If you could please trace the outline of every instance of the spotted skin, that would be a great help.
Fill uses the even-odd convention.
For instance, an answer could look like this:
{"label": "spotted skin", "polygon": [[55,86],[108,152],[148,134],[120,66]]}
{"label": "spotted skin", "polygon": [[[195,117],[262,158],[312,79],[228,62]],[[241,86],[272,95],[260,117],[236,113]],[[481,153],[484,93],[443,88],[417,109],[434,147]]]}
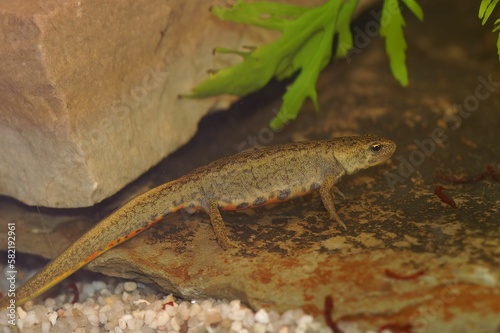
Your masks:
{"label": "spotted skin", "polygon": [[[174,181],[162,185],[138,196],[104,219],[52,261],[17,291],[16,304],[20,305],[42,293],[103,253],[137,235],[147,229],[167,215],[183,209],[188,211],[203,210],[209,214],[211,223],[220,246],[224,249],[238,246],[229,239],[219,210],[234,210],[254,207],[287,200],[319,190],[322,201],[332,219],[345,228],[334,207],[332,191],[340,193],[334,185],[341,177],[378,164],[390,158],[396,147],[392,141],[372,135],[335,138],[328,140],[300,142],[268,147],[244,152],[218,160],[196,170]],[[6,297],[0,300],[0,308],[9,306],[10,299]]]}

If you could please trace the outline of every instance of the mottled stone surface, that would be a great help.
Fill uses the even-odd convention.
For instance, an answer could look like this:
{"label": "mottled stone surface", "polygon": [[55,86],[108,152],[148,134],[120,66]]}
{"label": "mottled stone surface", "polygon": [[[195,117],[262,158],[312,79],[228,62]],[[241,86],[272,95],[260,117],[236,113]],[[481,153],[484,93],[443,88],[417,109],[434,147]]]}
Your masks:
{"label": "mottled stone surface", "polygon": [[[92,224],[134,195],[218,158],[251,146],[251,142],[268,144],[362,133],[374,133],[393,139],[398,145],[398,150],[390,162],[345,178],[338,186],[347,198],[337,202],[338,212],[350,230],[345,231],[332,224],[317,195],[245,213],[223,214],[232,237],[243,249],[223,252],[217,245],[206,215],[172,215],[148,231],[103,255],[88,266],[92,270],[153,283],[165,290],[186,298],[212,297],[241,299],[254,308],[262,306],[279,310],[300,307],[321,319],[325,296],[331,295],[335,302],[334,319],[357,322],[360,327],[374,329],[386,324],[412,325],[415,332],[497,332],[500,325],[500,183],[490,178],[468,184],[451,184],[435,177],[436,172],[456,177],[468,177],[482,173],[488,164],[500,171],[500,113],[500,84],[490,84],[490,95],[482,99],[468,116],[460,115],[453,106],[471,102],[484,77],[500,83],[500,71],[494,48],[495,36],[481,27],[476,17],[474,4],[458,8],[435,3],[424,6],[427,21],[423,24],[408,19],[408,64],[411,82],[408,88],[400,88],[389,73],[383,45],[379,39],[374,39],[348,62],[339,61],[327,69],[318,82],[320,109],[317,114],[309,103],[296,121],[279,132],[272,132],[267,125],[279,103],[278,95],[284,86],[275,85],[234,105],[230,111],[214,115],[202,121],[199,132],[191,142],[110,200],[92,208],[75,211],[35,210],[3,198],[0,208],[1,223],[16,221],[19,232],[18,250],[53,257]],[[433,192],[439,184],[457,203],[456,210],[442,202]],[[436,129],[442,129],[440,142],[427,141],[426,150],[418,143],[431,138]],[[401,280],[388,276],[386,270],[405,276],[423,272],[413,279]],[[443,8],[447,8],[450,18],[442,18]],[[5,247],[5,236],[0,234],[0,246]],[[368,15],[359,24],[364,24],[372,18]]]}
{"label": "mottled stone surface", "polygon": [[189,1],[135,0],[103,2],[95,0],[10,1],[0,0],[0,150],[0,194],[10,196],[30,205],[63,208],[88,207],[114,194],[186,142],[196,133],[199,120],[214,108],[227,106],[235,98],[223,96],[202,100],[178,99],[179,94],[188,94],[193,87],[207,78],[207,70],[220,68],[239,61],[238,57],[214,57],[212,51],[217,46],[232,48],[269,42],[276,37],[275,33],[247,26],[223,23],[210,14],[211,1]]}

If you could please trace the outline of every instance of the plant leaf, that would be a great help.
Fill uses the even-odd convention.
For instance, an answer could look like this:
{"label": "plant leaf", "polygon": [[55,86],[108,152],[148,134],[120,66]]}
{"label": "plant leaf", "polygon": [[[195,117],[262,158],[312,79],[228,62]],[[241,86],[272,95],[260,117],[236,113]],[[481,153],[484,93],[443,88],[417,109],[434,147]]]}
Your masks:
{"label": "plant leaf", "polygon": [[483,0],[480,5],[479,11],[478,15],[481,20],[482,18],[482,26],[486,23],[497,4],[498,4],[499,0]]}
{"label": "plant leaf", "polygon": [[411,11],[420,21],[423,21],[423,15],[424,17],[423,11],[419,4],[414,0],[402,0],[403,2]]}
{"label": "plant leaf", "polygon": [[405,23],[404,18],[402,17],[398,2],[398,0],[385,0],[383,7],[380,32],[381,36],[385,37],[386,41],[386,51],[389,57],[391,71],[398,82],[404,87],[408,85],[408,75],[406,65],[406,57],[405,52],[407,45],[404,37],[403,30]]}
{"label": "plant leaf", "polygon": [[[286,124],[289,120],[295,119],[301,106],[307,98],[310,98],[316,110],[318,110],[317,94],[315,86],[316,82],[321,71],[328,63],[331,56],[332,49],[333,37],[337,23],[338,17],[344,9],[342,0],[331,1],[331,8],[327,8],[329,13],[340,13],[335,16],[328,15],[327,23],[323,30],[319,32],[305,45],[301,54],[294,59],[294,68],[302,68],[300,74],[288,88],[283,98],[283,104],[277,115],[270,123],[272,129],[276,129],[281,127]],[[311,14],[321,18],[321,12]],[[324,17],[328,14],[323,13]]]}
{"label": "plant leaf", "polygon": [[[337,56],[346,56],[354,44],[349,22],[359,0],[328,0],[322,5],[314,7],[302,7],[271,2],[255,2],[247,3],[242,0],[238,0],[232,8],[213,8],[212,12],[222,20],[248,24],[282,32],[282,37],[274,42],[245,52],[221,48],[215,49],[219,53],[238,54],[244,59],[241,63],[217,72],[193,89],[192,94],[186,97],[196,98],[207,97],[221,94],[246,95],[263,87],[273,76],[280,80],[298,74],[293,83],[288,86],[283,98],[283,104],[278,114],[271,122],[272,128],[278,128],[296,117],[304,101],[309,97],[317,110],[318,106],[316,82],[320,73],[331,59],[334,36],[338,35],[338,46],[335,51]],[[386,38],[386,49],[389,56],[391,70],[395,78],[405,87],[408,83],[408,75],[405,62],[406,44],[403,33],[404,22],[398,0],[385,0],[380,33]],[[415,0],[401,0],[421,21],[423,17],[422,9]]]}
{"label": "plant leaf", "polygon": [[236,4],[229,8],[215,7],[211,9],[212,13],[222,20],[252,25],[272,30],[283,31],[283,25],[290,20],[296,19],[306,12],[307,8],[298,6],[268,2],[264,2],[248,3],[238,0]]}
{"label": "plant leaf", "polygon": [[336,52],[336,58],[342,58],[346,56],[353,47],[353,39],[350,26],[352,16],[355,10],[358,3],[357,1],[349,1],[339,10],[343,11],[338,15],[338,21],[336,29],[338,33],[338,40]]}
{"label": "plant leaf", "polygon": [[[492,0],[482,0],[480,5],[478,14],[478,18],[481,19],[484,17],[487,7],[490,5],[491,1]],[[481,24],[484,25],[484,23]]]}

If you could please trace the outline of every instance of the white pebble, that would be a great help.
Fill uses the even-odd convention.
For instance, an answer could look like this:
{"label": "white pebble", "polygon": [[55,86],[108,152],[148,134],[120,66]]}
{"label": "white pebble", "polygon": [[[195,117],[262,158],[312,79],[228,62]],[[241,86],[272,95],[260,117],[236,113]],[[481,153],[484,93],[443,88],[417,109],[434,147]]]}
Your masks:
{"label": "white pebble", "polygon": [[27,312],[22,308],[21,307],[17,307],[17,312],[19,319],[23,320],[26,316]]}
{"label": "white pebble", "polygon": [[132,292],[137,289],[137,283],[132,281],[126,281],[123,286],[126,292]]}
{"label": "white pebble", "polygon": [[181,302],[183,303],[179,304],[177,311],[183,321],[187,321],[189,318],[189,316],[190,310],[187,302]]}
{"label": "white pebble", "polygon": [[201,312],[201,308],[199,304],[197,303],[193,303],[190,310],[190,317],[195,317]]}
{"label": "white pebble", "polygon": [[242,329],[243,328],[242,323],[241,321],[233,321],[232,325],[231,323],[231,327],[230,329],[235,332],[240,332]]}
{"label": "white pebble", "polygon": [[56,319],[57,321],[58,316],[57,312],[53,312],[48,315],[48,318],[51,324],[54,325],[56,324]]}
{"label": "white pebble", "polygon": [[207,311],[207,315],[206,320],[207,324],[212,325],[216,324],[222,321],[222,317],[220,313],[217,309],[210,309]]}
{"label": "white pebble", "polygon": [[169,303],[173,304],[175,303],[175,299],[172,294],[167,295],[163,300],[163,303]]}
{"label": "white pebble", "polygon": [[165,307],[165,311],[167,312],[170,317],[172,317],[176,316],[178,311],[177,312],[177,307],[175,304],[174,306],[166,305]]}
{"label": "white pebble", "polygon": [[121,294],[124,290],[124,285],[123,283],[119,283],[115,288],[114,290],[114,294]]}
{"label": "white pebble", "polygon": [[306,333],[307,331],[305,327],[303,326],[298,326],[294,331],[294,333]]}
{"label": "white pebble", "polygon": [[118,320],[118,324],[121,329],[123,329],[127,328],[127,321],[133,318],[130,314],[125,314]]}
{"label": "white pebble", "polygon": [[255,323],[255,325],[253,327],[253,333],[265,333],[266,331],[266,325],[262,323]]}
{"label": "white pebble", "polygon": [[298,325],[301,326],[306,326],[314,321],[313,317],[309,315],[303,315],[297,322]]}
{"label": "white pebble", "polygon": [[96,310],[90,307],[86,307],[82,309],[82,311],[87,318],[89,323],[93,326],[98,326],[99,324],[99,319],[98,314]]}
{"label": "white pebble", "polygon": [[187,320],[187,324],[189,328],[193,328],[197,326],[201,326],[204,324],[196,317],[191,317]]}
{"label": "white pebble", "polygon": [[104,313],[110,311],[111,311],[111,306],[108,304],[104,305],[99,311],[100,313]]}
{"label": "white pebble", "polygon": [[156,312],[152,310],[146,310],[144,316],[144,322],[146,325],[150,325],[152,323],[156,316]]}
{"label": "white pebble", "polygon": [[136,322],[134,318],[132,317],[127,320],[126,321],[126,326],[128,329],[133,331],[135,328]]}
{"label": "white pebble", "polygon": [[156,320],[157,318],[157,324],[158,326],[162,326],[166,325],[170,318],[169,317],[168,313],[166,311],[162,311],[157,315]]}
{"label": "white pebble", "polygon": [[146,306],[150,304],[151,304],[151,303],[144,299],[140,299],[135,301],[134,300],[133,304],[138,306],[141,305],[146,305]]}
{"label": "white pebble", "polygon": [[49,333],[50,327],[51,326],[50,322],[46,321],[44,321],[43,323],[42,321],[41,330],[42,328],[42,333]]}
{"label": "white pebble", "polygon": [[242,321],[245,317],[245,311],[244,309],[240,309],[240,310],[233,311],[229,313],[228,318],[234,321]]}
{"label": "white pebble", "polygon": [[211,300],[204,300],[201,304],[202,309],[206,309],[205,310],[212,308],[213,304]]}
{"label": "white pebble", "polygon": [[129,322],[133,322],[133,326],[132,324],[129,324],[132,329],[132,327],[136,330],[140,330],[144,325],[144,321],[143,319],[139,319],[135,318],[136,319],[133,319]]}
{"label": "white pebble", "polygon": [[257,321],[259,323],[265,324],[269,323],[269,316],[266,310],[262,309],[260,309],[255,315],[255,321]]}
{"label": "white pebble", "polygon": [[35,312],[33,311],[29,311],[31,312],[28,312],[24,320],[25,326],[29,327],[39,322],[38,317],[37,319]]}
{"label": "white pebble", "polygon": [[107,288],[107,284],[105,282],[101,281],[93,281],[91,285],[95,291],[99,291],[104,289]]}
{"label": "white pebble", "polygon": [[291,325],[295,323],[294,313],[293,310],[288,310],[284,312],[281,317],[281,320],[284,325]]}
{"label": "white pebble", "polygon": [[288,326],[282,326],[278,331],[278,333],[289,333],[289,329]]}
{"label": "white pebble", "polygon": [[226,303],[222,303],[221,305],[220,303],[220,312],[222,319],[224,319],[228,318],[228,316],[231,310],[230,305]]}
{"label": "white pebble", "polygon": [[156,312],[158,312],[162,309],[163,305],[162,301],[158,300],[157,300],[153,302],[146,307],[146,310],[152,310]]}
{"label": "white pebble", "polygon": [[94,284],[84,284],[82,288],[81,289],[81,293],[88,295],[90,297],[94,296],[96,291],[93,285]]}
{"label": "white pebble", "polygon": [[109,331],[115,329],[113,328],[118,327],[118,319],[113,319],[111,320],[110,320],[104,324],[104,329]]}
{"label": "white pebble", "polygon": [[175,331],[180,331],[181,326],[180,325],[178,319],[175,317],[173,317],[170,322],[170,323],[172,327]]}
{"label": "white pebble", "polygon": [[235,311],[240,309],[241,305],[241,304],[240,300],[235,300],[231,301],[229,305],[231,310],[231,311]]}
{"label": "white pebble", "polygon": [[133,311],[132,314],[134,318],[143,320],[145,316],[145,311],[143,310],[135,310],[137,311]]}
{"label": "white pebble", "polygon": [[44,303],[45,307],[50,308],[51,308],[55,307],[56,301],[52,298],[47,298]]}
{"label": "white pebble", "polygon": [[244,327],[249,328],[253,327],[255,323],[255,317],[253,313],[249,310],[248,310],[246,311],[245,312],[245,316],[242,322]]}
{"label": "white pebble", "polygon": [[99,317],[99,322],[103,324],[107,323],[108,319],[106,313],[104,312],[100,312],[98,316],[99,316],[98,319]]}

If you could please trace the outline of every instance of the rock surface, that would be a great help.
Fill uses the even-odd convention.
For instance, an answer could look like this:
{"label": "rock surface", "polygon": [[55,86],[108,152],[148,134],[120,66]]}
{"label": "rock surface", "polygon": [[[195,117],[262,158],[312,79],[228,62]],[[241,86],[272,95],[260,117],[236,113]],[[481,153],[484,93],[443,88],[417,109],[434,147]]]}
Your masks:
{"label": "rock surface", "polygon": [[190,139],[196,131],[199,119],[217,106],[223,107],[233,100],[227,96],[197,101],[177,98],[179,94],[185,94],[206,78],[206,70],[223,67],[240,60],[236,57],[213,57],[212,50],[216,46],[236,48],[270,41],[275,35],[265,30],[220,22],[207,10],[214,3],[202,0],[192,1],[129,0],[104,3],[98,0],[40,1],[23,2],[0,0],[0,128],[0,194],[11,196],[29,205],[63,208],[91,206],[115,193]]}
{"label": "rock surface", "polygon": [[[6,222],[16,222],[18,227],[18,250],[53,258],[93,224],[132,197],[163,182],[174,179],[199,166],[257,143],[262,145],[361,133],[375,133],[395,140],[399,148],[390,162],[344,179],[338,186],[347,198],[337,203],[339,213],[349,229],[344,231],[331,224],[317,195],[251,212],[224,215],[232,239],[242,246],[241,250],[222,251],[216,243],[206,215],[173,215],[139,236],[106,253],[87,267],[91,270],[151,283],[187,299],[205,297],[240,299],[254,308],[265,307],[281,311],[298,307],[321,318],[326,297],[331,295],[335,303],[334,319],[359,323],[361,328],[375,330],[384,325],[411,325],[414,332],[498,332],[500,306],[500,198],[499,183],[491,178],[468,184],[453,184],[435,178],[436,171],[455,177],[469,177],[483,172],[489,163],[500,171],[499,157],[500,97],[498,62],[494,48],[496,36],[481,27],[475,15],[475,3],[460,8],[449,3],[436,2],[425,5],[426,24],[409,19],[407,31],[410,86],[402,89],[390,75],[382,42],[376,39],[352,56],[349,63],[339,62],[327,69],[318,82],[320,110],[317,114],[309,104],[297,120],[278,133],[269,129],[268,123],[280,101],[269,102],[269,96],[281,92],[284,87],[275,85],[260,94],[243,99],[227,112],[213,115],[202,121],[199,132],[188,145],[165,160],[112,199],[88,209],[62,211],[28,208],[4,197],[0,203],[1,232],[6,233]],[[482,99],[476,109],[463,117],[456,107],[474,99],[477,87],[490,77],[495,84],[489,84],[489,97]],[[456,209],[442,202],[433,192],[438,184],[458,204]],[[436,129],[442,129],[441,141],[430,138]],[[5,248],[6,234],[0,234],[0,247]],[[448,22],[441,14],[445,7],[449,10]],[[434,142],[423,151],[421,142]]]}

